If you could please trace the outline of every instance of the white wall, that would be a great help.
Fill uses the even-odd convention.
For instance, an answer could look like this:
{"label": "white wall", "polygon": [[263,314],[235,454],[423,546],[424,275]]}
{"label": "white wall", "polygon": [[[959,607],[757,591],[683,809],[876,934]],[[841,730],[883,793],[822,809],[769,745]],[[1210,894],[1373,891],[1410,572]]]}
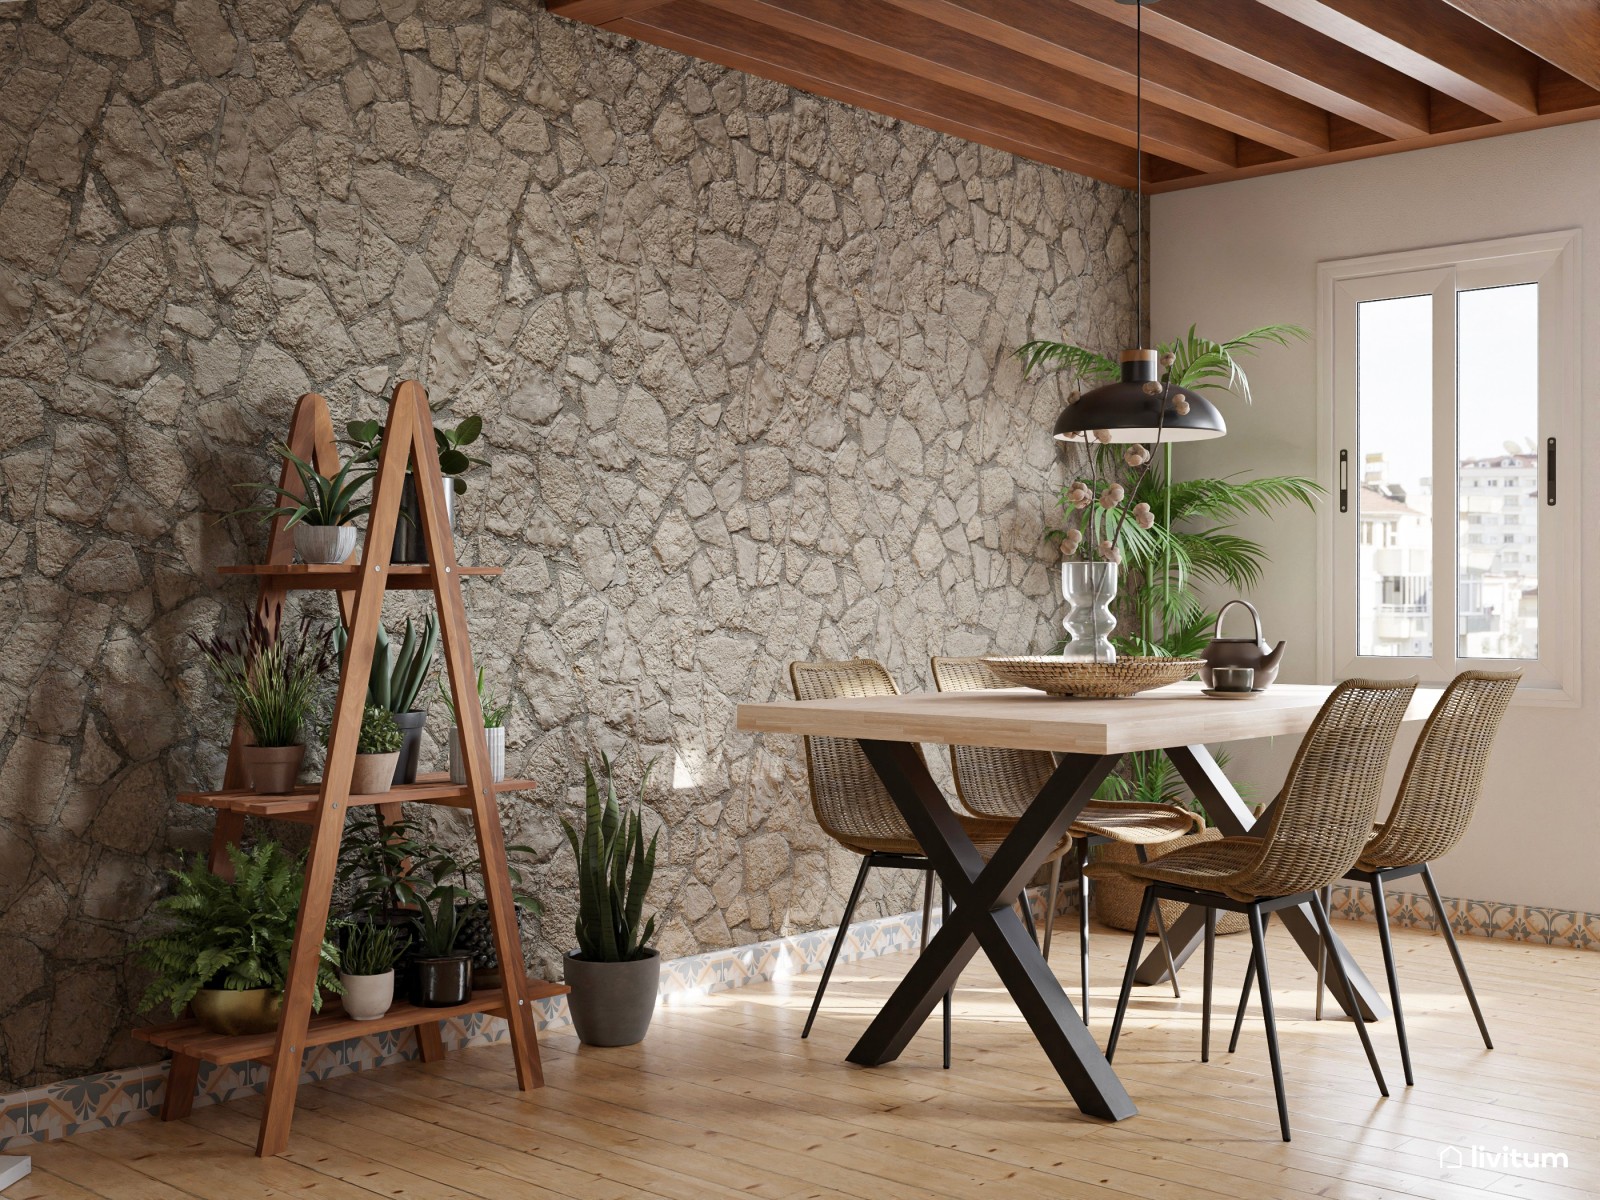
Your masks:
{"label": "white wall", "polygon": [[[1319,261],[1574,227],[1582,228],[1583,433],[1580,458],[1590,477],[1580,492],[1563,456],[1563,494],[1581,505],[1584,614],[1600,603],[1600,546],[1596,546],[1600,421],[1594,411],[1594,383],[1600,371],[1600,123],[1588,123],[1161,195],[1152,199],[1152,321],[1158,337],[1169,338],[1194,323],[1211,336],[1226,336],[1268,322],[1293,322],[1316,329],[1316,269]],[[1493,758],[1483,803],[1465,842],[1435,870],[1445,895],[1600,911],[1600,787],[1600,629],[1584,630],[1581,708],[1514,707]],[[1331,481],[1331,464],[1317,461],[1315,344],[1268,352],[1250,366],[1255,406],[1224,401],[1229,436],[1179,450],[1180,474],[1297,473]],[[1289,640],[1284,681],[1316,681],[1316,645],[1331,632],[1317,627],[1317,518],[1303,511],[1249,523],[1244,530],[1267,545],[1274,563],[1254,595],[1271,638]],[[1234,772],[1269,797],[1279,784],[1294,747],[1281,743],[1237,745]]]}

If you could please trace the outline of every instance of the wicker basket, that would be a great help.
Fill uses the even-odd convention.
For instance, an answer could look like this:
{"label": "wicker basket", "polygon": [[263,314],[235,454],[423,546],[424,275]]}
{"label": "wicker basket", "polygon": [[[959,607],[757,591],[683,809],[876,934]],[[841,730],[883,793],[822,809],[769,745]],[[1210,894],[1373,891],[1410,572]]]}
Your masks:
{"label": "wicker basket", "polygon": [[1199,659],[1152,657],[1121,657],[1114,663],[1068,661],[1056,656],[985,657],[984,664],[1008,683],[1043,691],[1051,695],[1073,697],[1114,698],[1127,696],[1176,683],[1196,673],[1205,664]]}
{"label": "wicker basket", "polygon": [[[1115,929],[1132,931],[1136,923],[1142,896],[1142,887],[1132,880],[1118,877],[1093,880],[1094,913],[1099,923]],[[1174,850],[1200,842],[1217,840],[1223,835],[1214,827],[1208,827],[1200,832],[1147,848],[1147,857],[1154,859]],[[1138,862],[1136,848],[1131,845],[1109,843],[1097,847],[1094,852],[1100,861],[1130,863]],[[1249,928],[1245,914],[1218,909],[1217,932],[1223,934],[1245,933]],[[1169,931],[1185,906],[1176,901],[1161,901],[1162,914]],[[1152,917],[1146,934],[1156,934],[1156,924]]]}

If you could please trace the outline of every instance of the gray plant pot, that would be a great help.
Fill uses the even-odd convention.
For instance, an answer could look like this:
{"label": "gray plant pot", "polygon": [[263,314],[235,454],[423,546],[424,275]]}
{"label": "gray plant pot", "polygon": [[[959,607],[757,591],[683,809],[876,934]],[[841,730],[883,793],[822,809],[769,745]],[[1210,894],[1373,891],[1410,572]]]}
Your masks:
{"label": "gray plant pot", "polygon": [[402,743],[393,778],[395,784],[415,783],[419,769],[419,758],[423,731],[427,717],[426,711],[414,710],[407,712],[397,712],[391,714],[402,735]]}
{"label": "gray plant pot", "polygon": [[351,525],[328,526],[315,526],[299,523],[293,530],[294,546],[302,561],[308,563],[337,564],[345,562],[355,550],[358,530]]}
{"label": "gray plant pot", "polygon": [[571,989],[568,1001],[575,1029],[582,1043],[599,1047],[633,1045],[644,1038],[653,1017],[659,986],[661,959],[658,949],[650,949],[645,958],[622,963],[594,962],[583,959],[574,951],[565,956],[565,980]]}

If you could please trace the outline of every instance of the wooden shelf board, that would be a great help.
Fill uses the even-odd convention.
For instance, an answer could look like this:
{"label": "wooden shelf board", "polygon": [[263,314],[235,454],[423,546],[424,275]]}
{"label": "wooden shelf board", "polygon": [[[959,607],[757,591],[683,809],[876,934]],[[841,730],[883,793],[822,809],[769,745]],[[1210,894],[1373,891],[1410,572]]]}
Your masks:
{"label": "wooden shelf board", "polygon": [[[250,564],[218,567],[220,574],[251,576],[273,581],[290,589],[348,589],[355,588],[363,567],[358,561],[339,564]],[[428,564],[391,564],[386,571],[385,587],[390,590],[414,590],[432,588],[435,570]],[[502,574],[502,568],[495,566],[459,566],[458,573],[461,578],[493,577]]]}
{"label": "wooden shelf board", "polygon": [[[360,1022],[347,1016],[335,997],[328,1000],[322,1013],[312,1017],[305,1040],[305,1048],[473,1013],[504,1016],[503,989],[477,989],[466,1003],[448,1007],[425,1008],[400,1000],[381,1019]],[[233,1036],[216,1034],[190,1019],[176,1023],[133,1030],[135,1038],[182,1055],[221,1065],[244,1061],[270,1061],[276,1046],[276,1032]],[[530,978],[528,982],[529,1002],[568,993],[568,986]]]}
{"label": "wooden shelf board", "polygon": [[[265,818],[304,822],[313,818],[320,802],[320,784],[305,784],[287,794],[263,795],[244,789],[179,794],[177,799],[182,803]],[[401,802],[427,803],[451,807],[466,808],[471,806],[471,798],[466,786],[450,783],[445,772],[421,773],[416,783],[395,785],[386,793],[349,796],[350,806],[374,805]],[[493,784],[497,794],[535,790],[535,781],[525,779],[506,779]]]}

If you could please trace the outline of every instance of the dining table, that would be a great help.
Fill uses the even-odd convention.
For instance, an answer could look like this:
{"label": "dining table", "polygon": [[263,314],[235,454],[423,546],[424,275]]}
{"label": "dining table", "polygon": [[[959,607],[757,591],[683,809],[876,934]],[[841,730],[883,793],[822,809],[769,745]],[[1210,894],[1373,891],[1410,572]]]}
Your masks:
{"label": "dining table", "polygon": [[[1283,683],[1241,699],[1208,697],[1194,681],[1116,699],[1062,698],[1022,688],[740,704],[735,725],[746,732],[855,738],[925,853],[954,907],[846,1057],[853,1063],[872,1068],[895,1060],[981,947],[1079,1109],[1090,1116],[1121,1121],[1137,1110],[1016,911],[1014,902],[1121,759],[1131,753],[1160,750],[1169,758],[1211,823],[1225,836],[1245,836],[1270,818],[1271,804],[1252,814],[1207,745],[1304,734],[1333,687]],[[987,863],[980,855],[922,757],[920,742],[1049,751],[1057,757],[1055,770]],[[1335,935],[1328,953],[1328,977],[1335,1000],[1348,1007],[1340,976],[1349,979],[1362,1020],[1388,1015],[1373,986]],[[1203,912],[1189,906],[1168,929],[1173,968],[1178,970],[1204,938]],[[1315,963],[1322,945],[1310,907],[1283,909],[1279,917],[1302,951]],[[1403,720],[1421,722],[1432,712],[1442,690],[1426,687],[1415,693]],[[1140,965],[1136,981],[1149,985],[1167,978],[1168,961],[1155,950]]]}

